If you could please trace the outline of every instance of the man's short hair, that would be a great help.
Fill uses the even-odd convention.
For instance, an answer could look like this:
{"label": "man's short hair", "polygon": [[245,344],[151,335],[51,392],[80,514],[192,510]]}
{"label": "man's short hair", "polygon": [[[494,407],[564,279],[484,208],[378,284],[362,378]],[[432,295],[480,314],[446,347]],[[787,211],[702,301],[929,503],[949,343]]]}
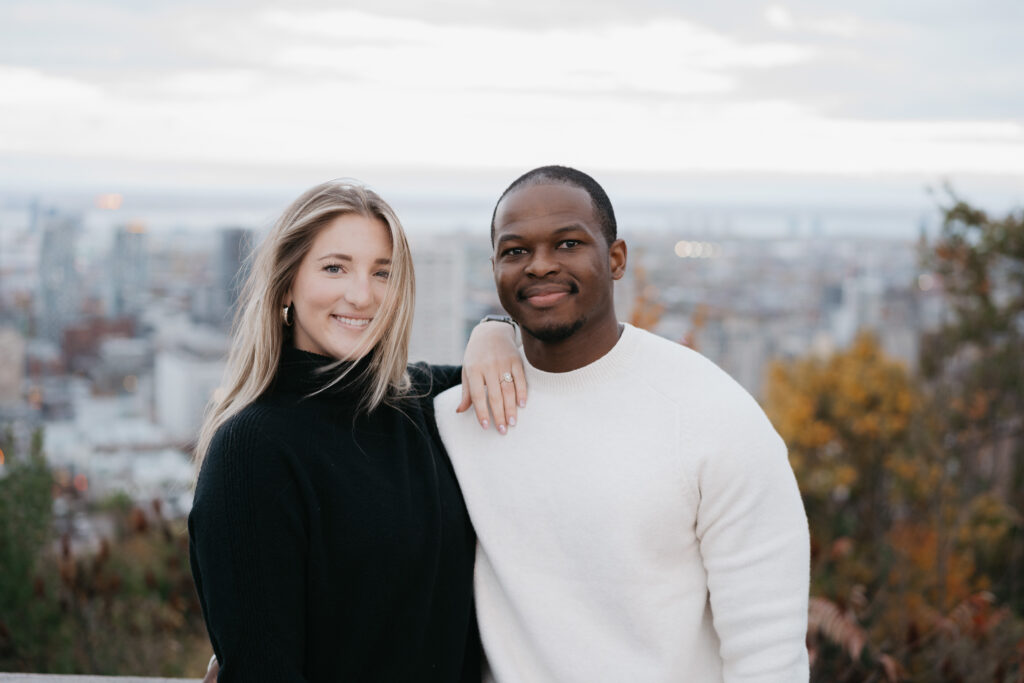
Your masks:
{"label": "man's short hair", "polygon": [[550,165],[533,169],[523,174],[509,185],[496,202],[492,216],[490,233],[493,246],[495,235],[495,220],[497,209],[501,202],[510,192],[524,186],[554,183],[560,183],[580,188],[587,192],[590,198],[603,235],[609,247],[617,238],[617,225],[612,205],[608,196],[599,183],[586,173],[570,167],[555,165]]}

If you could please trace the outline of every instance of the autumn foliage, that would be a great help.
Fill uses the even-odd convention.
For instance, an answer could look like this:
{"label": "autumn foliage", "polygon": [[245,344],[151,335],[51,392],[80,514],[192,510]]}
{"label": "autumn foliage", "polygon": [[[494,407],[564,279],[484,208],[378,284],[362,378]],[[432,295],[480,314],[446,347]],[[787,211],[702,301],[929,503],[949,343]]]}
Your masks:
{"label": "autumn foliage", "polygon": [[[101,506],[90,505],[90,514],[111,520],[114,534],[101,540],[97,549],[74,549],[69,531],[53,518],[53,496],[74,496],[74,491],[60,489],[42,456],[37,435],[27,457],[9,464],[0,481],[0,652],[0,671],[157,676],[181,676],[202,671],[210,651],[188,565],[184,522],[167,519],[158,503],[140,508],[124,498],[113,499]],[[8,435],[0,440],[7,453],[18,452]]]}
{"label": "autumn foliage", "polygon": [[808,513],[812,539],[812,588],[808,637],[814,681],[1024,682],[1024,440],[1021,427],[1024,408],[1024,220],[1015,214],[997,221],[957,200],[945,213],[945,224],[936,244],[924,245],[925,264],[945,288],[946,322],[922,339],[921,373],[913,374],[884,354],[874,336],[861,334],[850,347],[827,358],[810,357],[775,363],[770,369],[763,403],[787,444]]}

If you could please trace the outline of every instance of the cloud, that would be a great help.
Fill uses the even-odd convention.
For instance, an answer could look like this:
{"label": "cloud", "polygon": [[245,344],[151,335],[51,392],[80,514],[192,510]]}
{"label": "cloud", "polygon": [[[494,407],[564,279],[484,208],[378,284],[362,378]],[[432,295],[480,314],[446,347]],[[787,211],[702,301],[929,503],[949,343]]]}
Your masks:
{"label": "cloud", "polygon": [[[382,12],[322,5],[278,5],[252,9],[247,3],[167,4],[72,6],[51,25],[44,16],[54,5],[41,0],[43,9],[0,9],[0,41],[23,30],[17,43],[0,44],[0,151],[145,161],[336,166],[340,175],[355,164],[516,167],[558,160],[593,168],[648,170],[831,172],[1024,172],[1024,141],[1018,107],[1024,89],[1012,24],[997,30],[990,21],[951,27],[947,16],[919,26],[910,15],[888,14],[873,0],[851,14],[796,0],[770,6],[739,0],[728,12],[711,2],[688,8],[685,16],[668,2],[598,3],[581,21],[546,20],[534,26],[504,18],[542,13],[545,6],[531,1],[486,17],[458,2],[442,3],[435,14],[390,0]],[[959,56],[948,47],[965,36],[978,41],[986,30],[993,50]]]}
{"label": "cloud", "polygon": [[765,9],[765,18],[769,25],[776,29],[785,30],[792,30],[796,27],[796,23],[789,10],[780,5],[771,5]]}
{"label": "cloud", "polygon": [[5,66],[0,63],[0,105],[40,105],[51,107],[69,104],[83,105],[97,103],[101,98],[101,93],[98,88],[88,83],[73,79],[49,75],[36,69]]}
{"label": "cloud", "polygon": [[1020,119],[1024,108],[1024,71],[1018,67],[1024,60],[1024,43],[1019,38],[1021,24],[995,25],[989,21],[969,21],[955,27],[892,20],[870,24],[870,28],[854,36],[826,39],[818,35],[799,39],[789,32],[783,33],[798,44],[816,47],[815,59],[770,70],[756,75],[740,74],[737,91],[751,98],[778,97],[802,103],[826,117],[878,120],[894,119],[910,121]]}
{"label": "cloud", "polygon": [[764,13],[765,19],[771,27],[785,32],[802,31],[833,36],[852,37],[862,32],[864,27],[859,19],[849,15],[841,15],[813,18],[796,18],[787,7],[775,4],[766,8]]}
{"label": "cloud", "polygon": [[415,88],[527,90],[560,89],[566,93],[606,92],[626,89],[678,95],[727,92],[735,87],[729,68],[761,69],[807,60],[810,51],[782,43],[742,44],[690,23],[676,20],[653,21],[642,24],[581,29],[556,29],[536,31],[479,26],[431,25],[419,20],[394,19],[350,11],[299,12],[292,10],[274,10],[261,13],[260,22],[293,33],[296,39],[291,45],[269,53],[276,67],[333,70],[360,74],[364,80],[379,84]]}
{"label": "cloud", "polygon": [[139,99],[153,98],[180,102],[202,100],[218,100],[233,99],[250,96],[266,85],[267,81],[257,70],[240,68],[218,68],[212,69],[174,71],[163,78],[152,81],[132,81],[121,85],[118,91]]}

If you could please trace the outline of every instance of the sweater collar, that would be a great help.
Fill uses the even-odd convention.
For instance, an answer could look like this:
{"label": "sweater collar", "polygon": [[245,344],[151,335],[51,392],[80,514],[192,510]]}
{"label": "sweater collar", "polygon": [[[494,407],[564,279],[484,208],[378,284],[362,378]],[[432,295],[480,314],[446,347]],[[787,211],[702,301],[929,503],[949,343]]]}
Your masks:
{"label": "sweater collar", "polygon": [[546,391],[561,392],[577,392],[599,386],[609,381],[619,379],[629,372],[630,363],[643,332],[628,323],[623,323],[623,331],[615,345],[606,354],[590,364],[569,372],[555,373],[540,370],[531,365],[523,354],[528,389],[541,388]]}
{"label": "sweater collar", "polygon": [[273,384],[273,391],[308,395],[319,391],[330,384],[333,379],[347,372],[343,379],[319,395],[360,399],[368,384],[369,354],[356,361],[347,361],[339,362],[333,358],[302,350],[287,345],[282,351],[281,357]]}

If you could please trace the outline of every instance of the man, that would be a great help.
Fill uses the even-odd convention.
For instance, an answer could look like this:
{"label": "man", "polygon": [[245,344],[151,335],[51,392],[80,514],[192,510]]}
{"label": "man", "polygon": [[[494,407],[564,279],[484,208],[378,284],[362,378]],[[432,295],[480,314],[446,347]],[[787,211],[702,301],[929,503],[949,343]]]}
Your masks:
{"label": "man", "polygon": [[460,391],[448,391],[436,400],[436,415],[478,535],[475,584],[478,620],[491,675],[498,683],[692,681],[807,681],[808,665],[805,644],[809,573],[809,542],[806,518],[785,447],[756,403],[737,383],[696,352],[617,321],[613,306],[613,283],[625,273],[627,248],[617,236],[614,212],[605,192],[591,177],[573,169],[555,166],[536,169],[517,179],[497,202],[492,220],[493,268],[501,304],[521,327],[529,393],[528,413],[507,437],[479,427],[469,413],[455,414]]}

